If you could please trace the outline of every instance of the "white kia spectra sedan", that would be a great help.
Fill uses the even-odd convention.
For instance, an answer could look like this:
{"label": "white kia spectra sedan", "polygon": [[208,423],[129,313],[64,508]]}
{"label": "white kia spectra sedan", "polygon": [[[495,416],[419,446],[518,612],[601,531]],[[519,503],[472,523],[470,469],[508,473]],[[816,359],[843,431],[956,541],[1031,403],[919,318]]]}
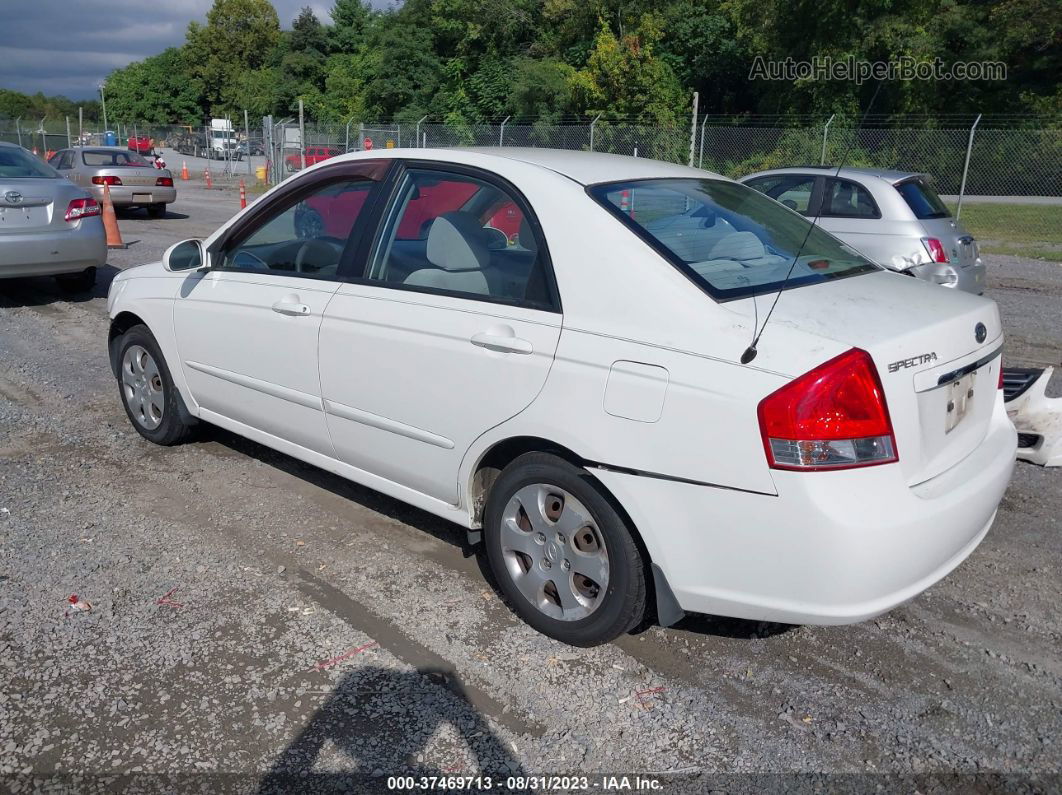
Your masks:
{"label": "white kia spectra sedan", "polygon": [[[462,525],[483,544],[497,582],[517,613],[539,631],[576,646],[603,643],[650,618],[668,626],[687,611],[783,622],[830,624],[857,622],[888,610],[937,582],[971,553],[990,528],[1013,467],[1016,434],[1004,410],[1000,384],[1002,331],[995,303],[881,269],[806,219],[748,187],[704,171],[644,159],[549,149],[397,150],[344,155],[308,169],[273,189],[206,240],[178,242],[158,262],[124,271],[114,279],[109,296],[111,360],[127,415],[142,437],[159,444],[175,444],[199,421],[207,421]],[[761,327],[757,356],[743,356]]]}

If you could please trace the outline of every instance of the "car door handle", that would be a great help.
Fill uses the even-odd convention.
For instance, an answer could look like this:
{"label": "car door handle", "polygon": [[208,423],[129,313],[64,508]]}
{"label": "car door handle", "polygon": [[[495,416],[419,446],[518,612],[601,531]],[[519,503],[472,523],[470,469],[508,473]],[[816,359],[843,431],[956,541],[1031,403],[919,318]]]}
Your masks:
{"label": "car door handle", "polygon": [[534,351],[532,345],[529,341],[510,335],[485,332],[481,332],[472,336],[470,340],[473,345],[500,352],[524,354],[530,354]]}
{"label": "car door handle", "polygon": [[306,316],[310,314],[310,309],[307,305],[286,299],[272,303],[272,310],[277,313],[289,316]]}

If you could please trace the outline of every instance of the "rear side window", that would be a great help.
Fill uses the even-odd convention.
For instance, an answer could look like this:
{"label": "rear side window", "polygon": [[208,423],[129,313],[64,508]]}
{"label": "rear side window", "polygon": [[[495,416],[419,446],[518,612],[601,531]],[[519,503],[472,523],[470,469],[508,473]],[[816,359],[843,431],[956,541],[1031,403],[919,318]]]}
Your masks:
{"label": "rear side window", "polygon": [[0,150],[0,178],[18,178],[53,179],[59,176],[53,168],[28,152],[21,148],[2,146]]}
{"label": "rear side window", "polygon": [[369,276],[371,280],[409,289],[522,305],[545,310],[556,308],[547,274],[548,264],[520,200],[500,186],[477,177],[434,170],[409,169],[388,214]]}
{"label": "rear side window", "polygon": [[852,181],[840,179],[832,179],[827,181],[820,215],[827,217],[870,218],[881,218],[880,213],[869,192],[862,186]]}
{"label": "rear side window", "polygon": [[148,162],[141,156],[134,152],[126,150],[87,150],[82,153],[83,162],[86,166],[97,167],[132,167],[149,166]]}
{"label": "rear side window", "polygon": [[922,219],[949,218],[951,213],[933,188],[921,180],[916,179],[900,183],[895,187],[912,211],[916,218]]}

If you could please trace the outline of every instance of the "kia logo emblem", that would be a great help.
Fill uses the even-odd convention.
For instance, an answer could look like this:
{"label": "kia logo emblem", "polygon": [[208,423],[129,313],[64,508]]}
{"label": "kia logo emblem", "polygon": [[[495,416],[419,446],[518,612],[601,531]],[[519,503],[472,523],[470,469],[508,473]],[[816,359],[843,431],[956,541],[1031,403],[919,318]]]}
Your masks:
{"label": "kia logo emblem", "polygon": [[975,327],[975,338],[978,343],[982,343],[986,340],[987,336],[987,329],[984,324],[979,322]]}
{"label": "kia logo emblem", "polygon": [[5,193],[5,197],[6,201],[11,204],[19,204],[22,200],[23,196],[20,192],[12,190]]}

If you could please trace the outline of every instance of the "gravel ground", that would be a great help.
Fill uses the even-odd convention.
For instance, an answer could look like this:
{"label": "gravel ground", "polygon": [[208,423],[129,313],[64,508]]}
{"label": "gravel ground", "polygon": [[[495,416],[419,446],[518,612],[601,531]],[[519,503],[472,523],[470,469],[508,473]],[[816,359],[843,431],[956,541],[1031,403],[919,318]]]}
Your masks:
{"label": "gravel ground", "polygon": [[[0,789],[97,789],[276,791],[302,789],[388,791],[388,775],[493,776],[493,789],[505,791],[508,775],[589,774],[588,788],[609,791],[599,774],[648,774],[667,792],[853,789],[1060,791],[1062,759],[1062,622],[1058,608],[1062,553],[1062,471],[1019,464],[993,530],[967,563],[930,591],[879,619],[850,627],[793,627],[699,616],[670,629],[652,628],[596,650],[570,649],[535,633],[514,617],[492,588],[458,527],[217,429],[179,448],[162,449],[144,442],[128,425],[106,362],[105,285],[116,270],[157,257],[172,241],[208,233],[239,207],[235,194],[184,186],[165,220],[130,214],[119,221],[129,249],[114,252],[93,296],[71,301],[44,279],[0,284]],[[1058,364],[1062,353],[1062,266],[994,256],[989,294],[999,302],[1009,330],[1005,357],[1010,364]],[[529,791],[565,791],[560,782],[532,782]]]}

